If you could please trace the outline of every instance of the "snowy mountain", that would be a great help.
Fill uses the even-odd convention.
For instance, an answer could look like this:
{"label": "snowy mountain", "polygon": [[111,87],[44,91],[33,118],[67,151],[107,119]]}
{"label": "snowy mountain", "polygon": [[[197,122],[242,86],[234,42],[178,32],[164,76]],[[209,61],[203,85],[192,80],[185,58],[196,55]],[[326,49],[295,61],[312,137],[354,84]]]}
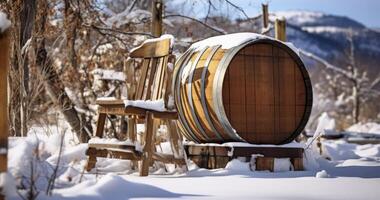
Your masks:
{"label": "snowy mountain", "polygon": [[365,28],[365,26],[360,23],[353,20],[349,18],[344,16],[340,16],[325,14],[320,12],[306,11],[281,11],[274,14],[277,16],[281,16],[286,18],[288,22],[294,25],[305,27],[326,26],[337,27],[342,28],[346,28],[348,27],[361,29],[359,28]]}
{"label": "snowy mountain", "polygon": [[[348,33],[352,30],[355,50],[355,58],[360,68],[367,70],[370,76],[377,76],[380,72],[378,65],[380,62],[380,31],[368,28],[362,24],[348,17],[308,11],[282,11],[276,12],[270,14],[270,21],[273,22],[277,18],[286,18],[287,22],[287,40],[292,43],[298,48],[316,55],[320,57],[334,65],[344,68],[348,66],[348,54],[349,50]],[[166,31],[177,36],[178,42],[182,46],[179,52],[184,52],[192,42],[204,39],[209,37],[225,33],[246,32],[261,32],[262,26],[261,18],[255,20],[249,19],[241,19],[233,20],[221,16],[217,17],[209,17],[207,24],[221,31],[219,32],[206,27],[197,22],[188,19],[178,18],[174,18],[166,19]],[[316,63],[309,59],[305,58],[306,65],[312,72],[316,67]],[[274,29],[272,29],[269,34],[274,37]]]}
{"label": "snowy mountain", "polygon": [[347,38],[349,31],[353,31],[356,58],[362,66],[369,70],[379,70],[375,69],[380,60],[380,32],[368,28],[358,22],[347,17],[326,14],[318,12],[302,11],[285,11],[283,12],[276,12],[270,17],[273,21],[276,18],[284,17],[287,19],[288,31],[288,40],[293,43],[298,47],[315,54],[337,65],[345,65],[346,53],[348,51],[349,45]]}

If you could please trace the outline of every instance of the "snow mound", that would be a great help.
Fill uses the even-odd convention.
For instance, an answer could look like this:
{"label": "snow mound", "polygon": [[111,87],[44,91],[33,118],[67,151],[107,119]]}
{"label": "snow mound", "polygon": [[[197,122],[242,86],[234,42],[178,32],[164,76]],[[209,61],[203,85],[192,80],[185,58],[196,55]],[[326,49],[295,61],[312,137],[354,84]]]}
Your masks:
{"label": "snow mound", "polygon": [[0,33],[4,32],[11,24],[11,23],[7,18],[6,14],[0,11]]}
{"label": "snow mound", "polygon": [[157,187],[151,185],[129,181],[128,181],[117,175],[113,174],[107,174],[101,178],[97,181],[93,180],[83,182],[72,187],[67,189],[58,189],[54,194],[55,197],[60,197],[78,199],[109,199],[120,200],[138,198],[157,198],[159,197],[163,199],[168,198],[179,198],[182,196],[181,194],[173,193]]}
{"label": "snow mound", "polygon": [[290,171],[292,166],[292,165],[289,158],[275,158],[274,161],[274,166],[273,171],[276,172],[281,172]]}
{"label": "snow mound", "polygon": [[331,176],[324,170],[320,170],[322,171],[317,172],[315,176],[317,178],[328,178]]}
{"label": "snow mound", "polygon": [[227,164],[225,168],[227,170],[231,171],[248,172],[250,171],[249,163],[243,162],[237,159],[234,159],[227,163]]}
{"label": "snow mound", "polygon": [[[68,148],[65,149],[61,154],[60,160],[61,164],[64,163],[69,163],[86,159],[86,153],[85,153],[88,148],[88,144],[79,144],[79,145]],[[46,161],[50,163],[55,165],[58,163],[59,155],[58,153],[49,157]]]}
{"label": "snow mound", "polygon": [[358,147],[356,149],[355,153],[361,157],[368,158],[372,158],[377,157],[375,158],[380,158],[380,144],[375,145],[369,144],[365,144],[367,145],[358,145]]}
{"label": "snow mound", "polygon": [[16,186],[15,181],[12,175],[8,173],[2,172],[4,173],[0,173],[0,188],[1,188],[0,192],[5,195],[5,196],[9,198],[12,197],[16,197],[17,195]]}
{"label": "snow mound", "polygon": [[351,144],[344,141],[327,141],[323,143],[323,151],[324,155],[330,158],[335,161],[339,160],[354,159],[358,159],[359,157],[355,152],[357,144]]}
{"label": "snow mound", "polygon": [[361,132],[368,133],[379,134],[380,136],[380,124],[372,122],[368,123],[361,123],[355,124],[348,128],[346,131],[353,132]]}
{"label": "snow mound", "polygon": [[377,159],[380,158],[380,144],[372,144],[360,145],[356,144],[348,143],[342,140],[337,140],[339,141],[327,141],[323,142],[323,154],[328,157],[335,161],[354,159],[365,158]]}
{"label": "snow mound", "polygon": [[125,107],[131,106],[136,107],[152,110],[159,111],[166,111],[165,104],[163,99],[158,99],[160,100],[145,100],[147,101],[141,100],[124,100]]}

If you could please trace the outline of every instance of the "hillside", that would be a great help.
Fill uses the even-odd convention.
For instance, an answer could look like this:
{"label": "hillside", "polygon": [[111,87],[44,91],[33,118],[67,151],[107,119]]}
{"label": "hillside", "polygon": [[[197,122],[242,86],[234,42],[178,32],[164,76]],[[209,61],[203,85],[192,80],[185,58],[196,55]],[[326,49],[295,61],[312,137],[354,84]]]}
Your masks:
{"label": "hillside", "polygon": [[[336,65],[346,65],[346,53],[348,49],[348,43],[346,37],[347,33],[351,30],[353,31],[356,57],[362,67],[371,71],[379,71],[376,66],[380,61],[380,32],[366,27],[362,24],[348,17],[326,14],[318,12],[302,11],[283,11],[279,12],[271,13],[270,20],[273,21],[277,18],[285,17],[287,20],[287,39],[297,47],[317,55]],[[200,40],[212,36],[222,34],[215,31],[211,30],[196,22],[187,19],[177,18],[171,18],[166,20],[167,32],[176,35],[181,40],[187,42],[188,46],[193,41]],[[261,32],[262,27],[261,20],[239,19],[234,21],[221,17],[213,17],[208,19],[207,23],[213,26],[223,30],[228,33],[240,32],[244,31],[251,32]],[[309,63],[308,67],[313,68],[313,63]],[[273,29],[269,34],[274,36]],[[177,24],[183,24],[179,27]]]}

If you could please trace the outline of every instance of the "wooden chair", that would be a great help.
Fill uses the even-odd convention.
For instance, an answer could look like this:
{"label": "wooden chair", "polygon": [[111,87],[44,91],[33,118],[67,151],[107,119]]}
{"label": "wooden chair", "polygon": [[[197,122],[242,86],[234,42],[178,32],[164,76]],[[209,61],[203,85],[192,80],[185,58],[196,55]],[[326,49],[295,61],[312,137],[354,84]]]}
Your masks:
{"label": "wooden chair", "polygon": [[[87,151],[88,159],[86,170],[89,171],[95,167],[97,157],[104,157],[124,159],[135,161],[141,161],[140,170],[140,176],[147,176],[149,172],[149,166],[156,160],[166,163],[173,163],[179,165],[186,165],[184,158],[178,158],[180,154],[178,141],[180,140],[176,127],[177,112],[173,108],[168,110],[168,103],[171,87],[172,70],[168,69],[168,61],[174,58],[171,54],[170,43],[170,39],[164,39],[160,40],[149,40],[130,52],[127,66],[129,71],[127,74],[128,84],[128,94],[129,102],[127,107],[123,99],[113,100],[97,100],[99,114],[95,136],[102,138],[107,115],[120,115],[127,118],[128,126],[127,134],[129,139],[136,142],[136,126],[139,121],[145,120],[145,133],[143,137],[144,146],[142,152],[137,150],[135,144],[121,144],[89,143],[89,147]],[[162,122],[167,125],[174,155],[171,155],[155,152],[155,134],[157,129]],[[138,105],[140,103],[147,100],[156,101],[162,99],[164,100],[165,109],[159,110]],[[131,72],[134,70],[133,61],[136,59],[142,59],[142,64],[140,70],[140,76],[134,85],[135,78]]]}

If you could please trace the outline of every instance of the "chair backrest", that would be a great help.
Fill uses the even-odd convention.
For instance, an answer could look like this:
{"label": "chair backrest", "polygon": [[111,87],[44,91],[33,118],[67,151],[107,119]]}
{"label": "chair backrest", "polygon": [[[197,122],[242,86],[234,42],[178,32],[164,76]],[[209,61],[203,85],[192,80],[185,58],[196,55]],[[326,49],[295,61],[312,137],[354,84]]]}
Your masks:
{"label": "chair backrest", "polygon": [[[135,88],[133,88],[133,92],[128,95],[130,99],[137,100],[155,100],[164,99],[165,105],[167,105],[169,95],[171,87],[171,70],[168,69],[168,61],[173,62],[173,57],[171,54],[170,39],[151,39],[153,40],[148,40],[138,47],[132,50],[131,51],[129,56],[132,60],[135,59],[143,59],[140,69],[140,74]],[[132,62],[128,61],[127,65],[129,70],[135,70]],[[127,79],[132,80],[133,78],[129,71]]]}

